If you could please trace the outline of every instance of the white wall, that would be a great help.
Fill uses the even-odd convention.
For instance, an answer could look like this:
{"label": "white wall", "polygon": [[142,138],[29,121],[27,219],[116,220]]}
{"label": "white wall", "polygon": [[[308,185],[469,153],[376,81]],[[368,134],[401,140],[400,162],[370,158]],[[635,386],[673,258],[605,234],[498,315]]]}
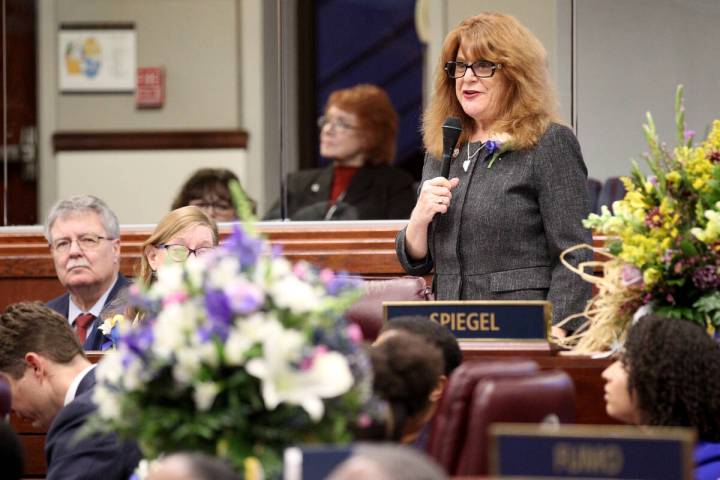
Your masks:
{"label": "white wall", "polygon": [[578,51],[578,135],[591,176],[601,179],[611,176],[628,175],[630,168],[629,158],[635,158],[643,165],[640,155],[648,149],[641,128],[648,110],[652,112],[662,139],[674,146],[674,92],[677,84],[684,84],[686,96],[686,116],[689,126],[703,136],[712,119],[720,117],[720,64],[717,59],[720,40],[720,0],[577,0]]}

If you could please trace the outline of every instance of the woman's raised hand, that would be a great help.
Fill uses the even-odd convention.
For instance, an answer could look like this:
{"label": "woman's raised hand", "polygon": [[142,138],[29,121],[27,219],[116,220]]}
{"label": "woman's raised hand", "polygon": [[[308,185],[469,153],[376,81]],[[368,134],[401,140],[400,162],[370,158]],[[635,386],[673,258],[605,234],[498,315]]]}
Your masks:
{"label": "woman's raised hand", "polygon": [[429,224],[437,213],[446,213],[450,205],[452,197],[452,191],[459,183],[459,178],[453,178],[449,180],[443,177],[437,177],[423,182],[416,205],[411,214],[410,222],[425,225]]}

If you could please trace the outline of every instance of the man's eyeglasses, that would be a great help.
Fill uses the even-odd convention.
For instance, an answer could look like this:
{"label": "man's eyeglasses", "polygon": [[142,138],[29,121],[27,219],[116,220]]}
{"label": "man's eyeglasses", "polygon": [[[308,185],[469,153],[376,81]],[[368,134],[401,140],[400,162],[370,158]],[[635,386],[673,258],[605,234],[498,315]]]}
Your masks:
{"label": "man's eyeglasses", "polygon": [[449,78],[459,78],[464,77],[468,68],[470,68],[474,75],[479,78],[488,78],[493,76],[498,69],[502,69],[502,64],[498,64],[485,60],[479,60],[469,64],[458,61],[451,61],[446,63],[444,68]]}
{"label": "man's eyeglasses", "polygon": [[155,248],[163,248],[167,251],[168,255],[173,261],[180,262],[186,261],[190,254],[194,254],[198,258],[208,255],[213,251],[214,247],[201,247],[194,249],[192,249],[186,246],[178,244],[155,244]]}
{"label": "man's eyeglasses", "polygon": [[84,251],[96,249],[102,240],[113,240],[106,237],[93,234],[86,234],[80,236],[75,239],[69,238],[59,238],[52,242],[51,246],[54,251],[60,253],[67,253],[71,248],[72,242],[75,241],[80,249]]}
{"label": "man's eyeglasses", "polygon": [[328,125],[341,130],[351,130],[356,129],[359,127],[350,124],[341,119],[337,119],[329,118],[326,116],[322,116],[318,118],[317,125],[321,129]]}

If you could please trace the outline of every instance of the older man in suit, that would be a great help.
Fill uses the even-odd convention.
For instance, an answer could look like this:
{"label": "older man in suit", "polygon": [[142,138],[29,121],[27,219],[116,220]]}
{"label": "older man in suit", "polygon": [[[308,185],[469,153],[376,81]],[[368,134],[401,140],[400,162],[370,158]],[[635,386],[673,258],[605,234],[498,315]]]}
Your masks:
{"label": "older man in suit", "polygon": [[122,310],[126,290],[130,282],[119,272],[120,260],[119,227],[117,217],[101,199],[87,194],[60,201],[52,208],[45,225],[45,234],[50,246],[58,279],[68,292],[48,302],[48,306],[66,317],[75,331],[85,350],[100,350],[105,342],[102,333],[98,328],[101,319],[105,317],[108,309]]}
{"label": "older man in suit", "polygon": [[95,382],[94,365],[89,362],[75,334],[64,317],[39,302],[24,302],[10,305],[0,317],[0,372],[10,384],[12,393],[12,409],[15,414],[29,421],[38,428],[49,428],[45,445],[45,455],[48,466],[47,479],[128,479],[142,455],[134,442],[120,442],[114,434],[91,433],[87,435],[78,435],[87,420],[97,409],[92,399]]}

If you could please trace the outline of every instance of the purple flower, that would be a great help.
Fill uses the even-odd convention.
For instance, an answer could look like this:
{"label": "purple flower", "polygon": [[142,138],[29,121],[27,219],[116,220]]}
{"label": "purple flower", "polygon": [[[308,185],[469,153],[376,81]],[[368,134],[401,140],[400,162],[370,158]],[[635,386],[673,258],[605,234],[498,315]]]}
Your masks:
{"label": "purple flower", "polygon": [[709,264],[708,266],[702,267],[696,270],[693,275],[693,282],[698,289],[705,290],[714,289],[720,287],[720,279],[718,276],[718,267]]}
{"label": "purple flower", "polygon": [[350,275],[346,272],[337,272],[334,276],[325,286],[327,292],[331,295],[336,296],[346,290],[360,288],[362,281],[360,278]]}
{"label": "purple flower", "polygon": [[688,141],[695,137],[696,133],[694,130],[692,130],[688,129],[684,131],[684,137],[685,141]]}
{"label": "purple flower", "polygon": [[502,144],[500,141],[490,140],[488,140],[485,144],[486,149],[489,154],[493,153],[497,150],[501,148]]}
{"label": "purple flower", "polygon": [[653,175],[648,177],[648,181],[649,181],[651,185],[656,186],[657,186],[658,182],[657,177]]}
{"label": "purple flower", "polygon": [[232,310],[228,299],[223,291],[219,290],[211,290],[205,294],[205,304],[208,316],[211,322],[229,325],[232,321]]}
{"label": "purple flower", "polygon": [[621,281],[624,286],[634,286],[632,285],[642,286],[643,281],[643,277],[642,273],[638,268],[633,265],[625,264],[621,271]]}
{"label": "purple flower", "polygon": [[230,307],[234,313],[243,315],[254,312],[262,305],[264,296],[263,291],[257,286],[242,279],[236,279],[224,288],[224,292]]}
{"label": "purple flower", "polygon": [[232,234],[226,240],[223,245],[226,250],[236,255],[240,259],[241,268],[255,264],[263,248],[263,242],[261,239],[252,237],[245,232],[239,223],[234,223]]}
{"label": "purple flower", "polygon": [[132,355],[143,359],[145,358],[145,354],[151,347],[154,340],[154,336],[151,326],[147,325],[131,329],[122,337],[122,345],[132,354],[124,356],[123,361],[123,366],[126,367],[132,362]]}

